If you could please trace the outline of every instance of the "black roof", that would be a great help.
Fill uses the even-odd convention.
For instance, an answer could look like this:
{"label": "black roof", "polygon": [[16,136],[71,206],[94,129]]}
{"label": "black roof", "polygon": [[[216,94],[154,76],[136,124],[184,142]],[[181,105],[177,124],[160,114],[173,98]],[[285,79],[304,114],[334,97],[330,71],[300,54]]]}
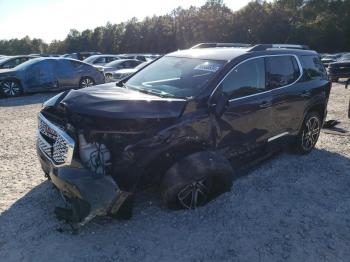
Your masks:
{"label": "black roof", "polygon": [[220,47],[213,48],[208,48],[190,49],[177,51],[166,55],[167,56],[181,57],[214,60],[230,61],[240,56],[245,55],[254,56],[263,55],[284,54],[307,55],[313,55],[317,54],[317,52],[310,50],[291,49],[283,48],[270,48],[262,51],[258,51],[250,50],[253,48],[242,48]]}

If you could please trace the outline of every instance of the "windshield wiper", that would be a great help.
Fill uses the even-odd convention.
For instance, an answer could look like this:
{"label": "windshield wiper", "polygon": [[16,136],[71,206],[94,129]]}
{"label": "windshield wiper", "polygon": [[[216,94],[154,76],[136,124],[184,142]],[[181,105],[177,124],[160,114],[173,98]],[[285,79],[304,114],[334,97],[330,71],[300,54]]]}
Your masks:
{"label": "windshield wiper", "polygon": [[127,88],[133,89],[143,93],[159,96],[163,98],[169,97],[173,97],[175,96],[169,93],[163,92],[165,91],[159,91],[152,89],[148,89],[133,87],[127,86]]}

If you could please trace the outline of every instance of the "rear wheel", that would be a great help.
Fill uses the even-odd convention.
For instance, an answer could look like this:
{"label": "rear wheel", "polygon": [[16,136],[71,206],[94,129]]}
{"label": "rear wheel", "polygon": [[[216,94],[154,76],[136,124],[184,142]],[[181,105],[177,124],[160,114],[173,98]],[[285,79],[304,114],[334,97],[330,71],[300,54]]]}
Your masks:
{"label": "rear wheel", "polygon": [[302,154],[306,154],[312,151],[312,150],[315,146],[318,140],[321,128],[322,122],[320,117],[318,113],[314,112],[310,112],[306,117],[303,124],[301,129],[298,134],[296,144],[295,142],[294,148],[296,152]]}
{"label": "rear wheel", "polygon": [[95,85],[95,83],[93,79],[89,77],[84,77],[80,80],[79,85],[80,88],[84,88]]}
{"label": "rear wheel", "polygon": [[231,188],[233,180],[233,173],[232,168],[228,162],[220,157],[217,156],[213,153],[206,152],[204,153],[196,153],[181,160],[171,167],[164,176],[161,185],[162,197],[167,206],[172,209],[194,209],[205,204],[213,198],[218,195],[229,190]]}
{"label": "rear wheel", "polygon": [[23,90],[21,84],[16,80],[5,80],[0,83],[1,92],[5,97],[13,97],[20,96],[23,92]]}

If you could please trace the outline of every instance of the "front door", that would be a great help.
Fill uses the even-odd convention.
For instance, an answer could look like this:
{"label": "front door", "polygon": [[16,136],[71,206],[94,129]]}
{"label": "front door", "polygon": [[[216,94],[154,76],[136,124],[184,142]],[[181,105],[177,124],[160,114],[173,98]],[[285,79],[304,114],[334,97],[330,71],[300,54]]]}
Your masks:
{"label": "front door", "polygon": [[223,92],[225,96],[229,99],[226,110],[220,118],[217,118],[217,124],[219,132],[217,145],[220,149],[229,151],[232,157],[243,156],[252,152],[259,148],[259,146],[266,142],[271,135],[271,112],[272,98],[270,92],[265,87],[265,67],[264,58],[254,58],[245,61],[236,66],[226,77],[218,87],[218,92]]}

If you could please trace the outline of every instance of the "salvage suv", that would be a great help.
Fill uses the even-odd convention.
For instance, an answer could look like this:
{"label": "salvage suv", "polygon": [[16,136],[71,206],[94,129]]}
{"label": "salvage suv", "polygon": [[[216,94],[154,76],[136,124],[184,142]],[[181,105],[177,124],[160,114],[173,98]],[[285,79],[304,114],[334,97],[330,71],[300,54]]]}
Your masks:
{"label": "salvage suv", "polygon": [[159,185],[162,197],[168,207],[193,209],[206,203],[223,192],[228,191],[237,175],[237,168],[244,163],[248,164],[287,144],[291,145],[297,153],[307,154],[315,147],[325,116],[331,86],[318,54],[302,46],[286,45],[261,45],[236,47],[221,45],[200,45],[195,48],[171,53],[151,63],[138,72],[119,82],[60,93],[44,103],[43,108],[39,114],[39,126],[37,134],[37,151],[43,170],[69,203],[69,208],[56,208],[56,215],[78,225],[83,225],[97,215],[111,215],[121,218],[130,218],[135,193],[153,185]]}

